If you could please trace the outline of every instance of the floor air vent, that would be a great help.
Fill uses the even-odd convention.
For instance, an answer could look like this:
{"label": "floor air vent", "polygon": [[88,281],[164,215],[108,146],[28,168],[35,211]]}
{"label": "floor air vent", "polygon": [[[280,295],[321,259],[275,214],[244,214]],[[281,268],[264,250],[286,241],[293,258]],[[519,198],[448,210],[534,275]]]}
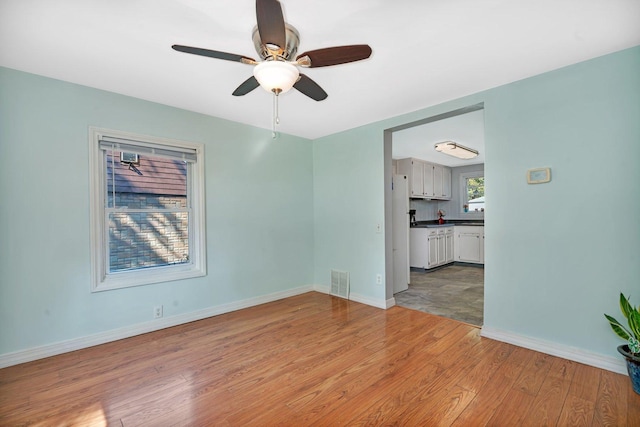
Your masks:
{"label": "floor air vent", "polygon": [[335,270],[331,270],[331,285],[330,294],[342,297],[348,300],[349,296],[349,273]]}

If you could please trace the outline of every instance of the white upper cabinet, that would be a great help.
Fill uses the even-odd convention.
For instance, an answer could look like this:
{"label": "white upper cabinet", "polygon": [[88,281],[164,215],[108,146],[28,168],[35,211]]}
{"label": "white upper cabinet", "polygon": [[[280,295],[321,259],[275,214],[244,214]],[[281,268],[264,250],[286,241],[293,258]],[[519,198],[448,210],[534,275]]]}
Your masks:
{"label": "white upper cabinet", "polygon": [[[408,173],[410,186],[409,193],[411,197],[420,197],[424,196],[424,186],[425,182],[424,177],[424,167],[423,162],[417,160],[407,159],[406,158],[409,171]],[[406,172],[403,172],[403,167],[404,163],[399,162],[401,174]]]}
{"label": "white upper cabinet", "polygon": [[451,200],[451,169],[445,166],[431,163],[419,159],[411,158],[397,160],[397,173],[409,176],[410,187],[409,192],[411,198],[419,198],[445,200]]}
{"label": "white upper cabinet", "polygon": [[432,164],[433,172],[433,197],[438,199],[447,200],[451,199],[451,169],[445,166],[436,164]]}
{"label": "white upper cabinet", "polygon": [[431,186],[430,191],[431,189],[431,197],[442,197],[442,170],[443,166],[431,164],[429,164],[429,168],[431,168]]}
{"label": "white upper cabinet", "polygon": [[441,166],[442,172],[442,186],[441,190],[442,198],[446,200],[450,200],[452,195],[452,181],[451,183],[452,176],[452,172],[450,167]]}

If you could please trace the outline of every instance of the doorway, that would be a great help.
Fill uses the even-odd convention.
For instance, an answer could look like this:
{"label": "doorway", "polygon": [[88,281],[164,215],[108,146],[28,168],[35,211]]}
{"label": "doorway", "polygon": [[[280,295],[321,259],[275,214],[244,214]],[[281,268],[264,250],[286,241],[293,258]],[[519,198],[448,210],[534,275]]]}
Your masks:
{"label": "doorway", "polygon": [[[409,210],[417,213],[417,222],[436,223],[439,213],[446,211],[445,221],[450,224],[484,223],[484,212],[464,209],[463,205],[468,203],[461,187],[462,178],[471,172],[484,174],[484,105],[481,103],[385,130],[385,177],[388,183],[394,174],[399,174],[395,164],[398,159],[413,158],[443,166],[451,170],[451,196],[446,198],[410,198]],[[399,259],[396,246],[390,247],[398,228],[393,219],[386,228],[393,230],[387,241],[387,268],[391,268],[390,276],[394,278],[387,288],[387,300],[392,299],[395,304],[481,326],[484,318],[484,264],[474,265],[458,263],[450,264],[434,269],[411,268],[408,289],[398,292],[402,285],[396,284],[396,269],[405,267],[407,259]],[[444,140],[452,140],[479,151],[478,158],[472,161],[462,161],[436,152],[433,145]],[[397,206],[391,204],[391,192],[387,188],[385,192],[386,213],[398,216]]]}
{"label": "doorway", "polygon": [[476,326],[482,326],[484,318],[484,269],[479,267],[453,264],[428,273],[414,268],[410,273],[410,284],[408,290],[394,294],[396,305],[421,311],[456,320]]}

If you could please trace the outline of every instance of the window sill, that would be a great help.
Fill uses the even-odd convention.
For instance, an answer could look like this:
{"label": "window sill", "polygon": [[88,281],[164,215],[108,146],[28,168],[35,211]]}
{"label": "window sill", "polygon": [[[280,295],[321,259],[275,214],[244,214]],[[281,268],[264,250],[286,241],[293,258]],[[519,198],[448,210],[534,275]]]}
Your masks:
{"label": "window sill", "polygon": [[160,267],[149,269],[112,273],[103,278],[99,283],[95,283],[91,292],[98,292],[152,284],[186,279],[205,276],[207,271],[203,268],[199,268],[191,264],[185,265]]}

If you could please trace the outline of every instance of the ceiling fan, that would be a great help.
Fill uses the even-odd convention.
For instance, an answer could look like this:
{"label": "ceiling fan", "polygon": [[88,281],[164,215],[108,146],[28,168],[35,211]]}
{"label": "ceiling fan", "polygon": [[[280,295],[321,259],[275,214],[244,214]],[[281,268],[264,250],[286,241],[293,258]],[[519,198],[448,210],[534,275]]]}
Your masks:
{"label": "ceiling fan", "polygon": [[253,31],[252,37],[256,50],[262,61],[257,61],[252,58],[241,55],[206,49],[173,44],[172,48],[177,51],[247,64],[254,65],[254,73],[233,92],[233,96],[242,96],[261,86],[276,96],[287,91],[292,87],[307,96],[317,101],[325,100],[328,95],[317,83],[307,76],[299,72],[298,67],[309,68],[324,67],[362,60],[370,57],[372,50],[367,44],[332,47],[308,51],[296,56],[300,38],[296,29],[285,22],[279,0],[256,0],[257,25]]}

